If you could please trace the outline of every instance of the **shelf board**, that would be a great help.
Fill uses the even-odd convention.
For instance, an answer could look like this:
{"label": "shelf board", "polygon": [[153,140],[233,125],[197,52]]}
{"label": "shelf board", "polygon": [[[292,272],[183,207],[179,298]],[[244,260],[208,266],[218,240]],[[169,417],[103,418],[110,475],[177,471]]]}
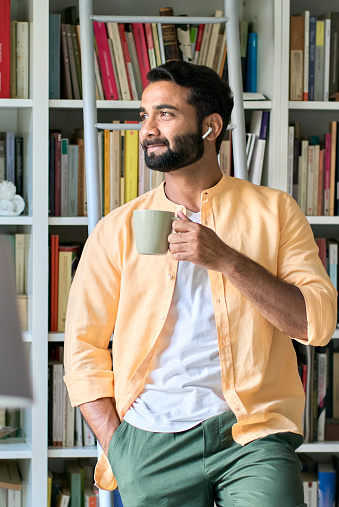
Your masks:
{"label": "shelf board", "polygon": [[316,110],[339,110],[339,102],[312,101],[289,101],[288,104],[289,110],[311,110],[309,111]]}
{"label": "shelf board", "polygon": [[9,438],[7,439],[0,440],[0,459],[30,459],[32,455],[31,447],[21,438]]}
{"label": "shelf board", "polygon": [[339,216],[307,216],[308,222],[312,225],[339,225]]}
{"label": "shelf board", "polygon": [[60,342],[64,341],[64,337],[65,337],[64,333],[52,332],[51,331],[48,335],[48,341],[51,342]]}
{"label": "shelf board", "polygon": [[[140,108],[140,101],[130,100],[131,101],[99,100],[96,102],[98,110],[102,109],[104,110],[106,109],[137,110]],[[83,109],[83,100],[49,100],[49,107],[52,109]],[[268,100],[253,100],[251,101],[244,101],[244,110],[272,110],[272,101]]]}
{"label": "shelf board", "polygon": [[0,225],[32,225],[33,223],[33,217],[29,216],[0,216]]}
{"label": "shelf board", "polygon": [[0,105],[1,109],[7,109],[5,108],[12,109],[27,108],[31,108],[33,105],[33,100],[31,99],[0,99]]}
{"label": "shelf board", "polygon": [[60,226],[77,226],[81,225],[86,226],[88,225],[88,217],[50,217],[48,220],[48,224],[51,226],[55,225]]}
{"label": "shelf board", "polygon": [[92,446],[88,447],[84,446],[82,447],[74,447],[70,448],[62,447],[48,447],[48,458],[88,458],[92,457],[97,458],[97,446]]}
{"label": "shelf board", "polygon": [[323,453],[334,454],[339,453],[339,441],[327,441],[325,442],[318,442],[302,444],[297,450],[298,453]]}

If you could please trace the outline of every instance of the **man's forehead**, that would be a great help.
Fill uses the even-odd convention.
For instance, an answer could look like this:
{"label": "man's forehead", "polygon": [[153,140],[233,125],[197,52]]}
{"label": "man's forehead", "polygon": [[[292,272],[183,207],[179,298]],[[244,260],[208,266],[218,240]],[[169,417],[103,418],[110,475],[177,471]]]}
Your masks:
{"label": "man's forehead", "polygon": [[170,108],[175,108],[179,110],[181,108],[185,105],[188,106],[187,97],[189,90],[170,81],[157,81],[159,82],[150,83],[145,89],[142,95],[141,102],[142,109],[145,106],[158,109],[160,107],[168,106]]}

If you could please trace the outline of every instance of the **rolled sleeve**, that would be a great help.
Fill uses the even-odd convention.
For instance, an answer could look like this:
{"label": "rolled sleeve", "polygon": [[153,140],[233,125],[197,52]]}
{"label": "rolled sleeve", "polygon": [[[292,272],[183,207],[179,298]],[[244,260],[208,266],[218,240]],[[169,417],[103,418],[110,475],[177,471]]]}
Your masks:
{"label": "rolled sleeve", "polygon": [[278,277],[288,283],[296,285],[303,295],[305,301],[308,327],[308,340],[296,340],[314,346],[326,345],[330,340],[336,327],[337,317],[337,292],[330,280],[328,275],[319,257],[317,244],[314,239],[313,232],[306,218],[295,201],[288,194],[283,194],[284,198],[283,207],[281,214],[281,233],[278,266]]}

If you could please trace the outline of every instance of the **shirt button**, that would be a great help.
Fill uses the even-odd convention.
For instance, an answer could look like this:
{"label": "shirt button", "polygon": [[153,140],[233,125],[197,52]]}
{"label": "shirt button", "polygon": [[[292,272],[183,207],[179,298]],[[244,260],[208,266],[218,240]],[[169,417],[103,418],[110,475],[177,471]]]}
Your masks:
{"label": "shirt button", "polygon": [[218,299],[215,301],[219,304],[220,303],[220,299]]}
{"label": "shirt button", "polygon": [[163,320],[165,319],[165,316],[163,315],[161,315],[160,319]]}
{"label": "shirt button", "polygon": [[223,339],[221,343],[223,343],[221,344],[225,346],[226,345],[226,341],[224,340]]}
{"label": "shirt button", "polygon": [[173,279],[173,275],[169,274],[168,277],[171,281]]}

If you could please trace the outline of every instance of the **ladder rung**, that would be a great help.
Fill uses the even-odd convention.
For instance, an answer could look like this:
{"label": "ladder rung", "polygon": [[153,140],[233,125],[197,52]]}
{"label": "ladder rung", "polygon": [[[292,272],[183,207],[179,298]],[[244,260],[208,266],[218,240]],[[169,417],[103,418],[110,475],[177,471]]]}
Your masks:
{"label": "ladder rung", "polygon": [[120,130],[118,131],[125,130],[140,130],[142,126],[143,125],[139,123],[137,124],[131,123],[133,124],[124,124],[102,123],[98,123],[94,125],[97,129],[106,130]]}
{"label": "ladder rung", "polygon": [[168,16],[121,16],[99,15],[92,15],[91,18],[93,21],[104,22],[129,23],[148,23],[175,24],[210,24],[225,23],[230,19],[227,17],[208,17]]}

